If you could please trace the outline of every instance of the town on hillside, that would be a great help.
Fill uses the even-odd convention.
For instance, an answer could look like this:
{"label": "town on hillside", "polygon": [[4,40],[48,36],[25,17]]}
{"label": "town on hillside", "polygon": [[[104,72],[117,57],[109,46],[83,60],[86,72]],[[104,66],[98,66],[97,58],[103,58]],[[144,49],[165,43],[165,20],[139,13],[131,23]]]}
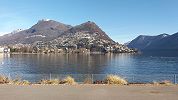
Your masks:
{"label": "town on hillside", "polygon": [[53,44],[50,42],[36,41],[38,42],[36,42],[32,44],[21,44],[21,43],[13,45],[3,46],[0,47],[0,53],[45,53],[43,54],[52,53],[136,53],[137,51],[136,49],[132,49],[127,47],[127,46],[117,43],[118,44],[112,44],[104,46],[105,45],[92,45],[84,46],[73,44],[75,45],[65,45]]}

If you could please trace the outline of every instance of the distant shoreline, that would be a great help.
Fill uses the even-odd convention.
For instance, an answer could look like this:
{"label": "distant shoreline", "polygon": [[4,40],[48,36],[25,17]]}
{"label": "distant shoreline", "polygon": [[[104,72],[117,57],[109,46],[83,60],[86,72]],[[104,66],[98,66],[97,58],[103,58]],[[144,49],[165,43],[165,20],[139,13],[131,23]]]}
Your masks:
{"label": "distant shoreline", "polygon": [[1,54],[35,54],[33,55],[38,54],[45,54],[43,55],[48,54],[141,54],[139,52],[135,52],[129,53],[125,52],[121,53],[101,53],[97,52],[83,53],[20,53],[14,52],[16,53],[0,53]]}

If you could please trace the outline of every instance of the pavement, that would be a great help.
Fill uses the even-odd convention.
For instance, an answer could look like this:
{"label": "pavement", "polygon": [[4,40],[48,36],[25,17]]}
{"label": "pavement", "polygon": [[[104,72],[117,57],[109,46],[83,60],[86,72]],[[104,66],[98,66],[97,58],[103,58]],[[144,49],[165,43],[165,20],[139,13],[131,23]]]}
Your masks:
{"label": "pavement", "polygon": [[0,100],[178,100],[178,85],[170,86],[125,86],[107,85],[31,85],[27,86],[13,85],[0,85]]}

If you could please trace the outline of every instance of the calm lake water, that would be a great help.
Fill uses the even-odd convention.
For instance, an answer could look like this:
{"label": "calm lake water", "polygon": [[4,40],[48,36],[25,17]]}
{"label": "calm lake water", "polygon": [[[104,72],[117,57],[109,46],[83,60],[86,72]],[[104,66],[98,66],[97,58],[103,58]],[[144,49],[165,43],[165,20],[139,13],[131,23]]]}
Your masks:
{"label": "calm lake water", "polygon": [[[171,56],[165,55],[161,55],[147,54],[149,55],[143,54],[90,54],[56,54],[58,55],[52,54],[0,54],[0,74],[8,75],[10,73],[11,76],[18,75],[23,75],[23,76],[27,75],[26,78],[31,80],[35,80],[39,79],[35,76],[40,75],[38,76],[53,74],[118,74],[122,76],[128,77],[129,76],[130,80],[132,79],[130,76],[140,76],[139,80],[137,81],[143,80],[149,76],[149,78],[154,76],[152,75],[157,75],[159,79],[162,77],[169,77],[169,76],[174,74],[178,74],[178,56],[173,55]],[[171,78],[173,78],[172,75]]]}

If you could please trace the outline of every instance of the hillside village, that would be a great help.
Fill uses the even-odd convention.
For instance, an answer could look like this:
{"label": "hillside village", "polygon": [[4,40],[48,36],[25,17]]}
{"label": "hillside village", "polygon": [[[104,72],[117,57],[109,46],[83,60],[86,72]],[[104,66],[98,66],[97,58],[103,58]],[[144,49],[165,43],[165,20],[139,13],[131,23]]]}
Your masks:
{"label": "hillside village", "polygon": [[138,51],[134,49],[129,49],[129,48],[121,44],[113,44],[109,46],[100,45],[96,46],[86,47],[81,47],[77,45],[73,44],[75,45],[59,45],[53,44],[50,42],[46,42],[38,41],[33,44],[34,45],[28,44],[19,44],[11,45],[3,47],[0,47],[0,53],[45,53],[43,54],[52,53],[135,53]]}

